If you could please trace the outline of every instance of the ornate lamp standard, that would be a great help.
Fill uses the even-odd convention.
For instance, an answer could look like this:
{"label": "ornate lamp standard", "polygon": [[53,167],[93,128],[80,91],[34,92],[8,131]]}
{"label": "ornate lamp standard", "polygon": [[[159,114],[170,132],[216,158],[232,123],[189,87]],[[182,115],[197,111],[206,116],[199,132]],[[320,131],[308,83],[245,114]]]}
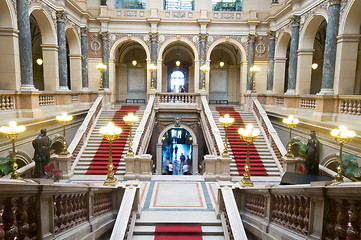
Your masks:
{"label": "ornate lamp standard", "polygon": [[295,117],[291,115],[287,118],[284,118],[283,121],[284,125],[286,125],[290,130],[289,138],[288,149],[287,153],[284,155],[287,157],[293,158],[294,156],[291,151],[291,144],[292,132],[292,128],[294,128],[299,122],[300,121],[296,118],[293,118]]}
{"label": "ornate lamp standard", "polygon": [[230,114],[225,114],[225,116],[220,118],[220,122],[221,122],[225,129],[225,138],[224,147],[223,156],[229,156],[228,151],[228,145],[227,132],[227,128],[233,124],[234,120],[234,118],[230,118],[229,115]]}
{"label": "ornate lamp standard", "polygon": [[107,126],[103,127],[100,130],[101,135],[102,133],[103,138],[107,139],[109,142],[109,158],[107,167],[108,171],[106,181],[105,179],[104,185],[115,185],[117,181],[118,180],[114,177],[114,173],[112,171],[114,167],[113,163],[112,162],[112,143],[114,139],[118,138],[122,131],[122,129],[118,127],[115,126],[113,122],[109,122]]}
{"label": "ornate lamp standard", "polygon": [[202,90],[200,91],[204,92],[206,91],[205,88],[205,77],[206,71],[207,73],[210,69],[210,67],[206,64],[205,64],[201,66],[200,69],[203,73],[202,86]]}
{"label": "ornate lamp standard", "polygon": [[68,116],[66,112],[63,112],[62,115],[60,115],[56,116],[56,120],[61,124],[63,125],[63,149],[61,153],[59,154],[64,155],[70,154],[69,153],[67,150],[67,146],[65,134],[65,127],[73,118],[73,116],[69,115]]}
{"label": "ornate lamp standard", "polygon": [[252,124],[249,124],[245,127],[247,128],[240,128],[238,131],[240,135],[241,139],[242,139],[247,142],[247,153],[246,164],[244,167],[245,171],[244,176],[245,177],[241,180],[242,186],[253,186],[253,182],[251,181],[249,171],[250,171],[250,167],[249,162],[250,162],[249,157],[249,151],[250,143],[256,140],[258,135],[259,135],[260,131],[259,129],[254,129]]}
{"label": "ornate lamp standard", "polygon": [[333,182],[343,182],[343,179],[341,175],[342,171],[342,153],[343,145],[351,140],[356,135],[354,131],[352,131],[348,130],[345,126],[340,126],[339,129],[333,129],[331,132],[331,134],[336,142],[340,143],[340,152],[338,161],[337,174],[333,180]]}
{"label": "ornate lamp standard", "polygon": [[104,72],[107,68],[107,66],[102,63],[98,63],[100,64],[97,64],[96,68],[100,71],[100,86],[99,90],[104,90],[103,85],[103,70]]}
{"label": "ornate lamp standard", "polygon": [[154,64],[150,64],[148,67],[148,69],[151,73],[151,90],[154,90],[154,86],[153,73],[156,69],[157,71],[157,66]]}
{"label": "ornate lamp standard", "polygon": [[133,125],[138,121],[138,117],[132,113],[130,113],[126,116],[124,116],[123,120],[126,121],[124,122],[130,126],[129,141],[129,149],[127,155],[128,156],[133,156],[134,154],[133,150],[132,149],[132,136],[131,129],[132,125]]}
{"label": "ornate lamp standard", "polygon": [[13,162],[12,166],[13,170],[11,174],[11,179],[21,179],[17,173],[18,165],[16,162],[15,140],[15,139],[26,130],[25,126],[21,125],[22,126],[17,126],[17,124],[15,121],[11,121],[10,123],[9,121],[9,126],[3,126],[0,128],[0,132],[6,136],[7,138],[11,139],[12,145],[12,151],[10,157],[11,158]]}
{"label": "ornate lamp standard", "polygon": [[261,70],[256,66],[255,65],[250,68],[250,72],[252,73],[252,91],[250,92],[255,93],[256,93],[256,87],[255,78],[255,74]]}

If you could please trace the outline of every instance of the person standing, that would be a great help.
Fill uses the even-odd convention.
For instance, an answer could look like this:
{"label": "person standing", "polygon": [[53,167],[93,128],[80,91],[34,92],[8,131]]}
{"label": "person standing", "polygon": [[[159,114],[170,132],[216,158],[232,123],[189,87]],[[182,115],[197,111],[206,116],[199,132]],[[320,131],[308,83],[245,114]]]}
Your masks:
{"label": "person standing", "polygon": [[172,161],[170,161],[168,167],[168,175],[173,175],[173,165]]}
{"label": "person standing", "polygon": [[185,162],[185,155],[184,157],[183,153],[181,153],[180,160],[180,172],[182,172],[183,166]]}
{"label": "person standing", "polygon": [[175,158],[177,158],[177,154],[178,150],[177,143],[174,149],[175,154]]}

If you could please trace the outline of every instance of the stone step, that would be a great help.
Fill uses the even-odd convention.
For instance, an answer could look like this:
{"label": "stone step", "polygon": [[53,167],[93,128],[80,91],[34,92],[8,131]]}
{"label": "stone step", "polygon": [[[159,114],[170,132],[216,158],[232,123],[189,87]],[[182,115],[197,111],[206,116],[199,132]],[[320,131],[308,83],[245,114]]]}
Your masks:
{"label": "stone step", "polygon": [[[154,236],[144,235],[137,235],[133,236],[132,240],[154,240]],[[223,240],[226,239],[222,236],[202,236],[202,239],[205,240]]]}
{"label": "stone step", "polygon": [[[134,228],[133,235],[154,235],[155,229],[155,225],[145,226],[147,225],[138,225],[137,222]],[[199,223],[195,225],[197,225],[201,224],[202,231],[202,235],[219,235],[223,236],[223,229],[221,225],[215,226],[203,226],[202,223]],[[177,224],[173,224],[176,225],[185,225],[181,223]]]}

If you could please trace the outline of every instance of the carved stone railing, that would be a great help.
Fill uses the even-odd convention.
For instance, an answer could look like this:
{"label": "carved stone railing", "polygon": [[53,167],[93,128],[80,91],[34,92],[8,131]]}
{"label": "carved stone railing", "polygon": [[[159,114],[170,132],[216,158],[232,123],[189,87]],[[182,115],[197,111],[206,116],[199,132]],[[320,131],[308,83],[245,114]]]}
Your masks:
{"label": "carved stone railing", "polygon": [[359,96],[353,96],[355,97],[350,98],[352,97],[346,99],[342,97],[339,101],[339,113],[344,114],[360,116],[361,114],[361,97]]}
{"label": "carved stone railing", "polygon": [[275,161],[280,171],[282,172],[283,161],[283,157],[286,153],[287,151],[283,144],[282,143],[277,133],[263,108],[257,99],[258,98],[253,98],[253,112],[260,126],[262,126],[261,131],[264,133],[267,144],[272,151],[270,151],[276,161]]}
{"label": "carved stone railing", "polygon": [[110,239],[111,240],[119,240],[117,239],[131,240],[136,218],[140,216],[139,189],[139,182],[134,182],[129,186],[127,186],[124,194],[122,203],[119,210]]}
{"label": "carved stone railing", "polygon": [[0,110],[3,111],[15,109],[15,104],[14,95],[5,95],[1,94],[0,97]]}
{"label": "carved stone railing", "polygon": [[104,232],[103,228],[110,229],[115,222],[115,215],[118,210],[124,190],[123,188],[89,187],[84,185],[68,184],[50,184],[42,185],[25,182],[19,183],[12,183],[9,181],[0,183],[0,187],[2,191],[0,198],[0,225],[0,239],[71,239],[74,235],[78,239],[93,239]]}
{"label": "carved stone railing", "polygon": [[43,94],[39,95],[39,106],[42,107],[51,105],[55,105],[56,104],[56,100],[55,95],[46,95]]}
{"label": "carved stone railing", "polygon": [[201,105],[202,109],[201,114],[201,120],[203,127],[203,132],[206,138],[207,143],[209,148],[214,156],[220,156],[220,155],[224,150],[224,146],[222,138],[220,134],[220,132],[215,122],[207,101],[206,96],[201,96]]}
{"label": "carved stone railing", "polygon": [[314,98],[300,98],[299,106],[301,109],[305,109],[314,110],[316,107],[316,99]]}
{"label": "carved stone railing", "polygon": [[193,93],[157,93],[157,103],[161,103],[180,104],[195,104],[199,102],[198,100],[199,94]]}
{"label": "carved stone railing", "polygon": [[239,202],[238,209],[241,214],[244,227],[260,238],[279,239],[359,239],[361,235],[359,222],[361,218],[360,206],[361,202],[361,184],[349,183],[335,185],[323,186],[297,185],[246,189],[242,188],[233,189],[236,202]]}
{"label": "carved stone railing", "polygon": [[72,167],[71,172],[73,172],[80,157],[81,153],[84,149],[85,147],[84,143],[86,143],[90,136],[90,132],[94,129],[96,123],[103,109],[103,105],[104,97],[102,96],[98,96],[98,97],[93,104],[79,129],[78,129],[76,134],[69,146],[68,150],[72,155]]}

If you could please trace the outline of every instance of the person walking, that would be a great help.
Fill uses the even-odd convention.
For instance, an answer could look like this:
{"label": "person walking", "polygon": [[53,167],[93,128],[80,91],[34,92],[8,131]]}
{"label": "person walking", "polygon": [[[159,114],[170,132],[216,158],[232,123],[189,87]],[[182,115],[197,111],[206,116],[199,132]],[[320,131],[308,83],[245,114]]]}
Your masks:
{"label": "person walking", "polygon": [[168,175],[173,175],[173,165],[171,160],[168,166]]}
{"label": "person walking", "polygon": [[184,157],[183,153],[181,153],[180,160],[180,173],[182,173],[183,166],[185,162],[185,155]]}

